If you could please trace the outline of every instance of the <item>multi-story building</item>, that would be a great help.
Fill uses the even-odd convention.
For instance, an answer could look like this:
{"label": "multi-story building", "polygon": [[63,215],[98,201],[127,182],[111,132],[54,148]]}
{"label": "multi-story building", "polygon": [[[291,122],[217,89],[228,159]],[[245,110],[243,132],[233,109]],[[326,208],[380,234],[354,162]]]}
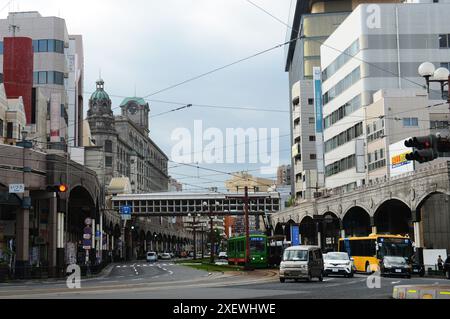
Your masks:
{"label": "multi-story building", "polygon": [[168,171],[168,158],[149,136],[149,105],[142,98],[126,98],[121,105],[122,114],[114,117],[111,100],[104,89],[104,80],[98,80],[96,90],[92,95],[89,101],[89,107],[87,120],[90,128],[90,140],[95,146],[85,147],[86,165],[96,171],[102,184],[107,187],[114,177],[129,177],[133,193],[146,193],[167,191],[169,182]]}
{"label": "multi-story building", "polygon": [[175,179],[174,178],[170,178],[169,181],[169,192],[182,192],[183,190],[183,184],[179,182]]}
{"label": "multi-story building", "polygon": [[[374,21],[373,12],[367,4],[359,5],[325,42],[321,47],[321,54],[324,128],[326,179],[326,188],[342,188],[349,190],[368,183],[368,169],[378,165],[371,145],[367,155],[367,141],[378,136],[380,128],[378,124],[374,127],[369,115],[369,105],[374,102],[373,97],[378,90],[393,88],[401,89],[414,88],[423,88],[425,81],[418,73],[418,68],[424,61],[430,61],[436,65],[449,63],[450,59],[450,47],[448,39],[450,32],[450,20],[446,19],[450,11],[450,3],[404,4],[377,4],[378,11]],[[406,127],[419,127],[417,120],[431,121],[425,108],[420,116],[415,113],[398,114]],[[392,104],[388,113],[391,117],[384,118],[384,124],[396,120],[397,113],[402,111],[402,107]],[[430,98],[442,98],[440,87],[432,87]],[[430,21],[440,21],[440,23],[430,23]],[[408,134],[412,134],[411,130],[406,130]],[[425,15],[426,19],[419,19]]]}
{"label": "multi-story building", "polygon": [[[373,103],[367,106],[366,130],[367,134],[367,173],[368,184],[381,182],[391,177],[411,172],[429,164],[420,164],[416,162],[409,162],[405,159],[404,155],[412,151],[404,146],[405,140],[415,136],[426,136],[430,134],[439,134],[444,137],[450,136],[448,104],[439,105],[438,101],[429,101],[427,92],[422,89],[384,89],[375,93],[373,97]],[[428,110],[427,105],[437,104]],[[449,154],[440,154],[444,157]],[[438,160],[449,160],[442,158]]]}
{"label": "multi-story building", "polygon": [[[32,82],[33,88],[39,88],[42,95],[48,100],[48,124],[46,128],[37,124],[37,119],[43,115],[36,115],[34,110],[28,102],[24,100],[27,117],[27,128],[30,132],[30,138],[46,136],[42,144],[48,143],[48,149],[58,151],[65,150],[69,141],[71,146],[77,147],[82,145],[81,140],[83,124],[81,120],[83,112],[82,95],[83,59],[81,36],[73,37],[69,36],[65,20],[57,17],[43,17],[39,12],[11,12],[6,19],[0,20],[0,63],[3,67],[3,54],[4,38],[13,37],[27,37],[32,39],[34,61]],[[40,129],[47,129],[43,133]]]}
{"label": "multi-story building", "polygon": [[[313,69],[321,66],[320,46],[360,3],[375,2],[369,0],[365,1],[355,0],[328,1],[320,0],[308,0],[306,1],[298,1],[290,18],[291,27],[288,33],[290,40],[299,39],[290,44],[286,52],[286,72],[289,72],[292,144],[292,192],[299,201],[312,199],[317,191],[324,183],[324,169],[322,152],[323,142],[316,130],[317,121],[321,122],[319,111],[321,102],[315,99],[313,76]],[[401,2],[397,0],[378,0],[377,3],[390,2]]]}
{"label": "multi-story building", "polygon": [[291,185],[291,166],[289,165],[283,165],[279,167],[277,171],[277,186],[286,185]]}

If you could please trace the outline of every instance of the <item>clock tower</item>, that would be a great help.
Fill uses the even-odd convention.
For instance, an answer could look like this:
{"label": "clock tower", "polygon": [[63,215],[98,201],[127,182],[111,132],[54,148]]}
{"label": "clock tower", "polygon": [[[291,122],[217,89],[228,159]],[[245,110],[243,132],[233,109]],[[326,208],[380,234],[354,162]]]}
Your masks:
{"label": "clock tower", "polygon": [[131,98],[127,98],[122,102],[120,106],[122,110],[122,116],[126,117],[143,130],[148,134],[149,132],[149,118],[150,108],[148,103],[142,98],[133,97]]}

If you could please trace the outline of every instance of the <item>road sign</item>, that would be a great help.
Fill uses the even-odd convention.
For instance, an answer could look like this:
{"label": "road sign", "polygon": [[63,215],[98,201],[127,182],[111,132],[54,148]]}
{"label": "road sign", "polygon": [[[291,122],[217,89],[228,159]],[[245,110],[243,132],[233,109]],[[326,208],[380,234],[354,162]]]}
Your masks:
{"label": "road sign", "polygon": [[131,207],[127,206],[124,206],[120,209],[122,220],[131,220]]}
{"label": "road sign", "polygon": [[299,230],[299,226],[292,225],[291,228],[291,238],[292,246],[296,246],[300,245]]}
{"label": "road sign", "polygon": [[88,217],[88,218],[85,219],[85,225],[91,225],[92,223],[92,219]]}
{"label": "road sign", "polygon": [[14,194],[21,194],[25,193],[25,185],[23,184],[10,184],[9,187],[9,193]]}

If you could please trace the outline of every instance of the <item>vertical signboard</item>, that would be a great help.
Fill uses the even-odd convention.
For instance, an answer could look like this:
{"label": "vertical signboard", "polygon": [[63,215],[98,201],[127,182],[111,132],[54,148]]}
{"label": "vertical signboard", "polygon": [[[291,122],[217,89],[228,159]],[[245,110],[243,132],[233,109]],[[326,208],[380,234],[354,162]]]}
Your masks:
{"label": "vertical signboard", "polygon": [[365,140],[363,139],[357,139],[355,144],[356,148],[355,152],[356,156],[356,172],[359,173],[365,173],[366,171],[366,159]]}
{"label": "vertical signboard", "polygon": [[57,93],[53,93],[52,95],[51,93],[50,110],[50,141],[53,143],[57,143],[61,142],[60,136],[61,124],[61,99],[61,94]]}
{"label": "vertical signboard", "polygon": [[317,160],[318,182],[319,186],[324,186],[324,175],[325,171],[324,154],[323,117],[323,109],[322,86],[322,76],[320,67],[314,67],[313,70],[314,94],[315,111],[316,125],[316,150]]}
{"label": "vertical signboard", "polygon": [[299,226],[293,225],[291,227],[291,238],[292,246],[298,246],[300,245]]}

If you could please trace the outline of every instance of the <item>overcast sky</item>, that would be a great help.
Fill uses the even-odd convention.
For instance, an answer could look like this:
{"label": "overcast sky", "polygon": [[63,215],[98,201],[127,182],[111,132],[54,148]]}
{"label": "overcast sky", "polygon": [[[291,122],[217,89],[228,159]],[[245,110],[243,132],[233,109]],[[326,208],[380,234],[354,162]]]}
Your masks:
{"label": "overcast sky", "polygon": [[[45,16],[59,16],[65,19],[70,34],[82,34],[84,41],[85,67],[85,92],[93,92],[100,68],[105,84],[105,89],[111,96],[134,96],[135,88],[138,96],[144,96],[202,73],[209,71],[284,42],[287,28],[244,0],[94,0],[63,1],[59,0],[16,0],[13,7],[6,8],[1,14],[5,18],[8,10],[38,11]],[[172,149],[176,142],[171,140],[171,133],[177,128],[193,129],[194,120],[202,120],[205,127],[219,128],[225,134],[226,128],[278,128],[280,135],[280,164],[290,163],[289,130],[288,76],[284,71],[285,49],[280,48],[250,60],[149,98],[150,99],[196,104],[251,107],[284,111],[279,113],[201,108],[197,107],[150,119],[151,137],[171,158]],[[178,167],[170,170],[170,175],[184,183],[205,187],[216,186],[223,190],[223,181],[231,177],[224,175],[208,176],[206,180],[197,179],[215,173],[184,167]],[[284,21],[288,22],[291,0],[252,0]],[[204,167],[230,172],[248,170],[257,175],[275,179],[274,175],[261,175],[257,171],[262,164],[250,164],[238,165],[200,164]],[[151,114],[154,115],[181,106],[151,101]],[[118,107],[122,98],[113,97],[113,106]],[[85,97],[85,112],[88,106],[89,93]],[[197,189],[185,184],[184,189]],[[169,167],[176,166],[169,162]]]}

